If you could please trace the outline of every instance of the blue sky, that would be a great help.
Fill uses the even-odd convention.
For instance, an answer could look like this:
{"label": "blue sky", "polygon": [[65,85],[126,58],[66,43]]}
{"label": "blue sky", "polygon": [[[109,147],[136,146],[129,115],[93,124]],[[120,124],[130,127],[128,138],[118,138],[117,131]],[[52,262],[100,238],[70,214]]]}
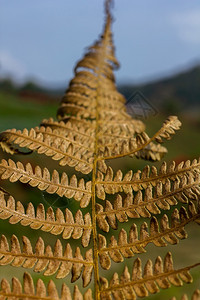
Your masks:
{"label": "blue sky", "polygon": [[[73,75],[73,68],[78,59],[82,57],[85,47],[91,45],[101,32],[103,23],[103,0],[0,0],[0,76],[10,75],[16,80],[20,82],[26,79],[35,79],[46,85],[60,85],[68,81]],[[121,64],[120,70],[116,72],[117,82],[133,83],[161,77],[186,68],[195,63],[200,63],[200,0],[174,0],[168,1],[160,0],[116,0],[113,13],[116,20],[113,25],[114,39],[116,47],[116,55]]]}

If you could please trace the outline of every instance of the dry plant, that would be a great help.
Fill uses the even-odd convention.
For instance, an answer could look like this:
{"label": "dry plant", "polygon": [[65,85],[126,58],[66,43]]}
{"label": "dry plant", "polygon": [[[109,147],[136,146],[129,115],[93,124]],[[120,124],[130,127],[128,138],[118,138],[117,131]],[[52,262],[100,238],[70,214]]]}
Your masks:
{"label": "dry plant", "polygon": [[[159,255],[154,262],[150,259],[142,264],[140,258],[150,242],[157,247],[164,247],[170,244],[177,244],[179,240],[188,237],[184,227],[191,222],[200,223],[200,208],[198,202],[200,191],[200,160],[187,161],[177,164],[163,162],[159,170],[154,166],[147,166],[141,171],[134,172],[131,170],[123,174],[121,170],[113,171],[110,161],[130,156],[158,162],[168,150],[160,144],[165,140],[169,140],[182,125],[176,116],[170,116],[163,124],[160,130],[151,137],[146,134],[143,122],[132,118],[126,111],[125,98],[117,91],[113,71],[119,66],[114,54],[111,29],[112,17],[110,11],[110,0],[105,4],[106,18],[103,34],[88,50],[83,59],[78,62],[75,68],[75,76],[71,81],[57,113],[57,121],[50,119],[42,121],[40,126],[27,130],[6,130],[0,134],[1,149],[12,155],[24,153],[24,149],[48,156],[59,162],[59,166],[74,168],[74,175],[70,178],[66,172],[50,171],[46,168],[4,159],[0,162],[0,171],[1,181],[20,182],[51,194],[55,194],[79,202],[79,209],[74,213],[68,208],[54,210],[51,206],[46,210],[42,203],[36,207],[31,203],[25,206],[2,187],[0,191],[0,218],[6,220],[15,226],[16,223],[59,236],[53,250],[40,236],[33,247],[29,237],[23,236],[22,241],[14,234],[10,240],[3,234],[0,239],[0,265],[11,265],[10,268],[21,267],[39,272],[46,276],[55,275],[58,280],[71,275],[71,284],[63,283],[60,296],[57,287],[52,279],[46,286],[41,277],[35,285],[33,279],[29,272],[24,272],[23,285],[17,277],[12,278],[12,287],[6,277],[1,281],[0,299],[103,299],[132,299],[147,297],[151,294],[158,293],[162,289],[169,289],[171,285],[178,286],[193,281],[189,271],[193,268],[199,266],[199,263],[174,269],[171,253],[169,251],[163,259]],[[199,290],[195,290],[192,299],[199,299]],[[168,209],[168,216],[164,213],[159,220],[157,215]],[[73,249],[75,239],[81,243]],[[125,228],[119,225],[126,221]],[[114,270],[116,265],[122,267]],[[182,299],[188,299],[185,294]],[[81,276],[82,286],[80,280],[76,282]]]}

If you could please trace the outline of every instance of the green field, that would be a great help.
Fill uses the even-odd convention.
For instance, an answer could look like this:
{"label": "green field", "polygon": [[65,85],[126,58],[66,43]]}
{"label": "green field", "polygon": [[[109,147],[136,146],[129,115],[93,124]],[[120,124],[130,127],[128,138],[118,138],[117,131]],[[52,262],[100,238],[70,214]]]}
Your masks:
{"label": "green field", "polygon": [[59,103],[52,104],[36,102],[34,99],[29,99],[27,100],[16,95],[11,94],[3,92],[0,92],[0,131],[11,128],[23,129],[24,127],[29,128],[34,127],[39,125],[42,119],[51,117],[56,118],[56,110]]}

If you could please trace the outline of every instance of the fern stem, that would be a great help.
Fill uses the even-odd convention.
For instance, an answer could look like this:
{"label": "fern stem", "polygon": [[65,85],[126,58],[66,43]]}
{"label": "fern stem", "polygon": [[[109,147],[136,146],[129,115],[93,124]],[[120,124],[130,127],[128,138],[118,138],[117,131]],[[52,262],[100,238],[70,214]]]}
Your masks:
{"label": "fern stem", "polygon": [[[67,258],[63,256],[61,257],[56,256],[52,256],[52,257],[48,255],[29,254],[21,252],[19,253],[15,253],[11,251],[1,251],[0,249],[0,254],[5,257],[8,256],[12,256],[14,260],[15,257],[22,257],[26,259],[32,258],[30,259],[45,260],[53,261],[70,262],[80,264],[89,265],[93,265],[93,262],[90,262],[88,261],[75,258]],[[0,261],[0,266],[1,264],[1,259]],[[9,264],[8,262],[7,264]]]}
{"label": "fern stem", "polygon": [[6,299],[8,298],[9,300],[9,297],[13,297],[14,295],[14,299],[23,299],[25,298],[26,300],[28,295],[28,299],[34,299],[43,300],[47,300],[51,298],[49,296],[43,297],[35,295],[19,294],[7,293],[7,292],[5,293],[0,291],[0,297],[1,295],[6,297]]}
{"label": "fern stem", "polygon": [[[100,92],[102,88],[101,80],[102,66],[104,66],[104,62],[106,58],[106,49],[109,44],[109,36],[111,21],[111,17],[109,9],[107,9],[106,12],[106,22],[101,42],[102,42],[102,51],[99,62],[97,66],[97,77],[96,100],[96,118],[95,135],[95,139],[94,148],[95,146],[94,154],[94,158],[92,178],[92,215],[93,235],[94,257],[94,270],[95,292],[95,300],[101,299],[100,298],[100,283],[99,276],[98,253],[98,245],[97,236],[96,203],[96,177],[97,169],[98,155],[97,157],[98,149],[98,145],[99,135],[98,137],[99,130],[100,118],[98,109],[99,107],[99,97],[101,101]],[[107,4],[105,5],[108,5],[108,1]]]}
{"label": "fern stem", "polygon": [[99,287],[99,277],[98,254],[97,239],[97,235],[96,216],[96,208],[95,210],[96,204],[96,198],[95,189],[96,171],[96,159],[94,162],[94,165],[92,177],[92,216],[93,234],[93,241],[94,265],[94,275],[95,293],[95,299],[97,300],[99,297],[99,292],[100,294]]}

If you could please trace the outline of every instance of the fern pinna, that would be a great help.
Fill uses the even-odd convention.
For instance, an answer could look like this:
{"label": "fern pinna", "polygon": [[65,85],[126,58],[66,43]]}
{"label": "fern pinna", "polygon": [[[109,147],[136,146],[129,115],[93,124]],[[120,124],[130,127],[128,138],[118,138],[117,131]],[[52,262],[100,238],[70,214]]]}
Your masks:
{"label": "fern pinna", "polygon": [[[165,140],[169,140],[182,125],[176,116],[171,116],[164,123],[160,130],[151,137],[146,134],[143,122],[132,118],[126,111],[125,98],[117,91],[113,71],[119,66],[114,54],[111,29],[112,17],[110,11],[111,1],[107,0],[105,5],[106,19],[103,34],[88,50],[83,59],[78,62],[75,68],[75,76],[71,81],[57,113],[58,122],[52,119],[42,121],[40,126],[27,130],[6,130],[0,134],[1,149],[12,155],[24,153],[24,149],[28,149],[28,153],[35,152],[48,156],[57,161],[63,168],[68,166],[75,169],[76,174],[69,176],[66,170],[60,174],[56,169],[52,172],[39,166],[34,167],[29,163],[15,162],[11,159],[0,161],[0,171],[2,187],[0,193],[0,218],[6,220],[13,224],[19,223],[23,226],[29,226],[33,229],[47,232],[53,235],[59,235],[53,248],[40,236],[34,246],[28,237],[23,236],[22,240],[15,235],[9,240],[3,233],[0,239],[0,264],[31,269],[46,276],[55,275],[58,280],[71,275],[71,285],[63,283],[61,293],[52,279],[46,285],[41,277],[35,284],[31,275],[25,271],[22,285],[19,278],[14,277],[11,285],[5,277],[1,282],[0,299],[116,299],[133,299],[147,297],[171,286],[181,286],[183,282],[190,283],[192,279],[189,271],[200,263],[174,269],[171,252],[167,253],[163,259],[159,255],[153,264],[151,258],[142,264],[141,257],[150,242],[159,247],[176,244],[187,237],[185,226],[191,222],[200,223],[200,209],[198,200],[200,193],[200,161],[196,160],[183,162],[177,165],[173,162],[168,165],[164,162],[159,169],[147,166],[141,171],[135,172],[131,170],[123,174],[121,170],[114,171],[110,164],[112,160],[129,156],[155,161],[159,161],[168,150],[160,144]],[[55,210],[51,207],[46,209],[41,202],[37,207],[30,203],[26,206],[2,186],[5,179],[11,182],[19,181],[42,191],[79,202],[79,209],[74,213],[68,208]],[[191,299],[199,299],[199,290],[195,290]],[[166,210],[170,211],[159,219],[156,215]],[[114,273],[115,263],[123,266]],[[74,239],[80,241],[79,246],[73,247]],[[122,222],[127,222],[125,229],[119,226]],[[81,276],[83,285],[77,281]]]}

